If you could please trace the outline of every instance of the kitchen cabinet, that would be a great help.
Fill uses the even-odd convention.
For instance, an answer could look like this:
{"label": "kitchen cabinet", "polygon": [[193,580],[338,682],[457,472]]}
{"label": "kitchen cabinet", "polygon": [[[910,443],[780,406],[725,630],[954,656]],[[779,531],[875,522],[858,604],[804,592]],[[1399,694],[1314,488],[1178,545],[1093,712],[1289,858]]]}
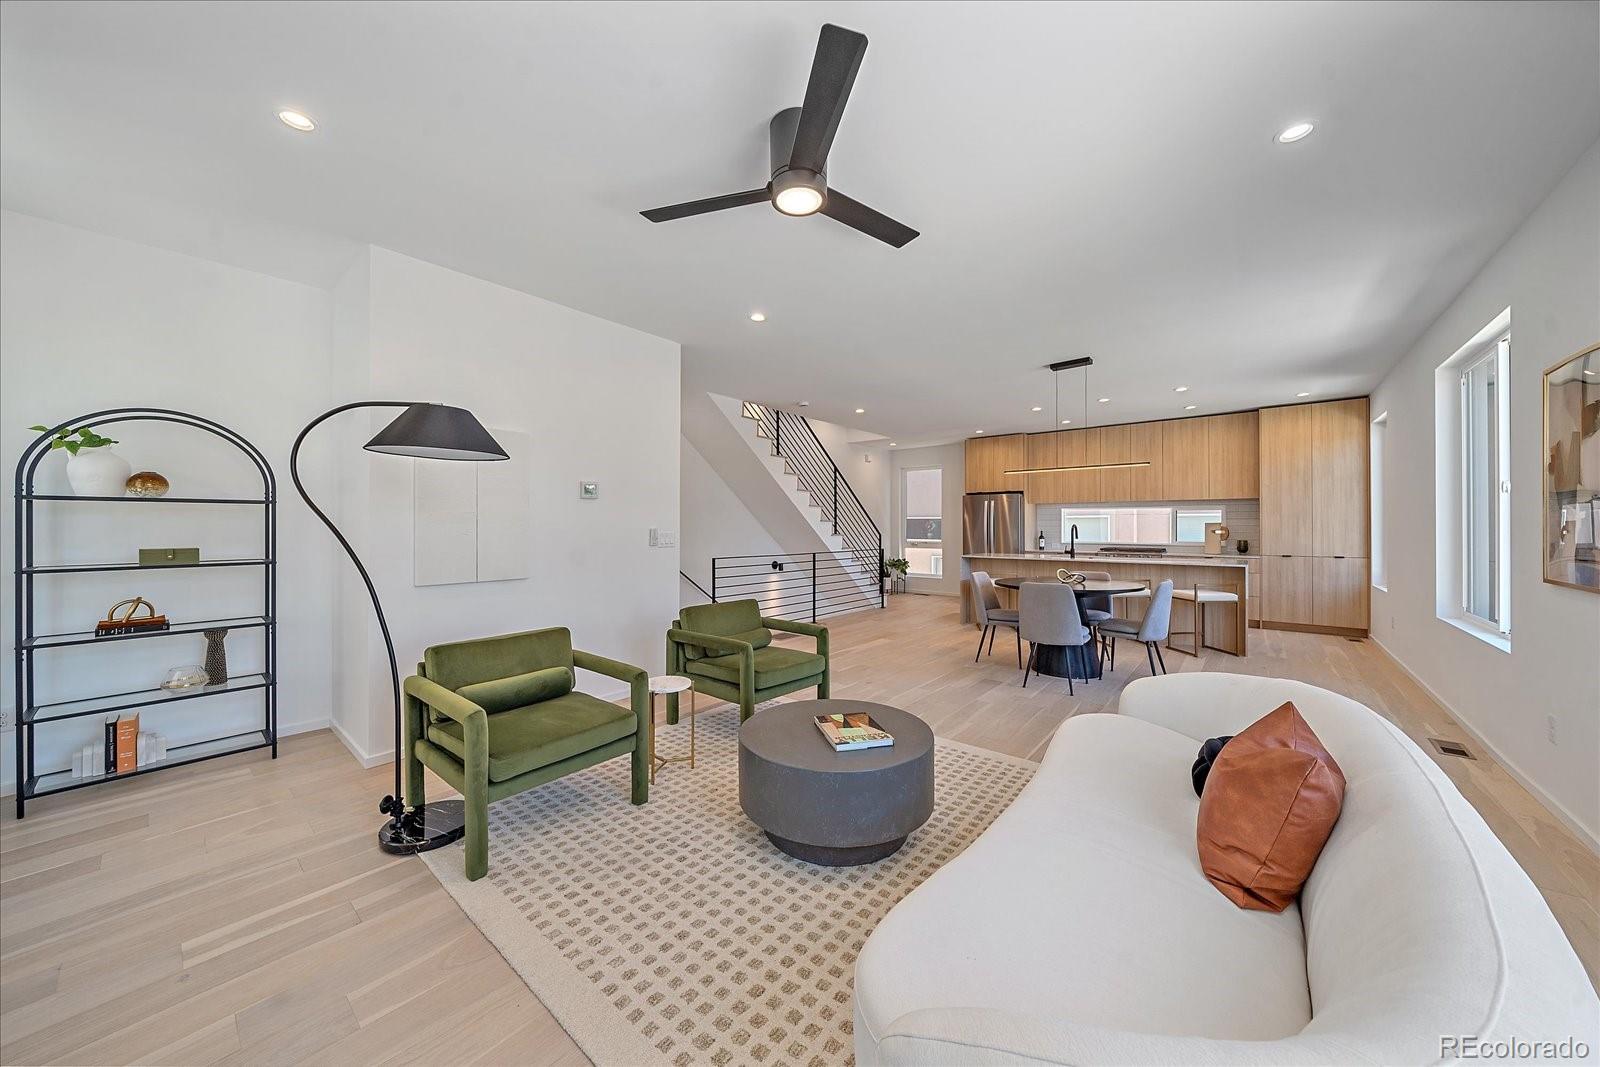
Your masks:
{"label": "kitchen cabinet", "polygon": [[1162,425],[1163,449],[1163,497],[1168,500],[1181,501],[1206,499],[1208,491],[1208,421],[1205,417],[1165,421]]}
{"label": "kitchen cabinet", "polygon": [[1315,588],[1314,575],[1315,567],[1311,556],[1271,555],[1263,558],[1264,587],[1262,596],[1261,615],[1264,624],[1281,623],[1297,626],[1313,626],[1314,613],[1313,602]]}
{"label": "kitchen cabinet", "polygon": [[1312,555],[1313,525],[1310,489],[1312,482],[1313,405],[1294,405],[1286,407],[1266,408],[1259,411],[1259,488],[1261,548],[1267,554]]}
{"label": "kitchen cabinet", "polygon": [[1366,397],[1312,405],[1312,467],[1311,494],[1313,525],[1311,555],[1323,556],[1368,557],[1369,451],[1368,402]]}
{"label": "kitchen cabinet", "polygon": [[[1092,429],[1065,431],[1059,433],[1060,442],[1059,461],[1063,466],[1077,466],[1100,463],[1102,451],[1101,429]],[[1064,495],[1062,503],[1099,503],[1106,499],[1103,491],[1102,470],[1079,470],[1063,472],[1060,484]]]}
{"label": "kitchen cabinet", "polygon": [[[1060,466],[1061,434],[1053,432],[1026,435],[1027,466],[1033,469]],[[1031,504],[1066,503],[1064,477],[1059,473],[1038,473],[1026,475],[1026,499]]]}
{"label": "kitchen cabinet", "polygon": [[1027,447],[1025,434],[1014,434],[991,437],[977,437],[966,440],[965,484],[967,492],[987,492],[1020,491],[1025,489],[1025,476],[1003,474],[1007,470],[1027,467]]}
{"label": "kitchen cabinet", "polygon": [[1311,621],[1314,626],[1341,629],[1368,630],[1368,617],[1369,577],[1368,559],[1353,557],[1313,557],[1312,576]]}
{"label": "kitchen cabinet", "polygon": [[1101,485],[1105,503],[1117,503],[1163,500],[1163,423],[1147,422],[1104,427],[1097,429],[1100,436],[1100,463],[1148,462],[1150,466],[1102,470]]}
{"label": "kitchen cabinet", "polygon": [[1258,413],[1253,411],[1206,417],[1207,451],[1206,499],[1226,500],[1256,498],[1259,493],[1259,462]]}

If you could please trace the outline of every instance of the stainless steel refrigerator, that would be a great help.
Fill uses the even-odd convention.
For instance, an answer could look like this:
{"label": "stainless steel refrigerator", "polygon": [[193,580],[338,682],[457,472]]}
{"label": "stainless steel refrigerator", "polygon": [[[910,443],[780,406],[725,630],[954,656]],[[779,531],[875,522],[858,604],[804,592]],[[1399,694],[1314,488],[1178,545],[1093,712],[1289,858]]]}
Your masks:
{"label": "stainless steel refrigerator", "polygon": [[996,493],[968,493],[963,498],[963,550],[965,554],[1021,554],[1025,548],[1025,536],[1022,492],[1000,492]]}

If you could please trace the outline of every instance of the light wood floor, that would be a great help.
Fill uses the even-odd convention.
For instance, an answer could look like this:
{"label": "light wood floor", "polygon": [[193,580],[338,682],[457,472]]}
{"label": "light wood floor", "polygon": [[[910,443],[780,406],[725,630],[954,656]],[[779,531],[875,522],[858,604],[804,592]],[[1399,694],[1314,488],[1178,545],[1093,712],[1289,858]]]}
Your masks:
{"label": "light wood floor", "polygon": [[[389,768],[364,771],[326,731],[286,739],[276,763],[254,753],[37,802],[19,824],[8,800],[0,817],[0,1061],[7,1063],[586,1063],[583,1055],[416,858],[387,857],[375,847],[376,799],[389,790]],[[959,624],[953,599],[901,595],[887,610],[833,620],[835,695],[877,700],[914,710],[943,737],[1036,759],[1061,721],[1076,713],[1113,709],[1122,684],[1147,673],[1143,658],[1125,644],[1116,674],[1068,696],[1064,681],[1040,680],[1022,691],[1013,651],[1001,638],[992,657],[975,666],[976,632]],[[1600,968],[1600,861],[1481,752],[1478,761],[1439,760],[1543,891],[1593,977]],[[1220,670],[1294,677],[1348,694],[1389,717],[1411,735],[1469,739],[1449,717],[1372,643],[1270,631],[1252,633],[1251,656],[1166,654],[1170,670]]]}

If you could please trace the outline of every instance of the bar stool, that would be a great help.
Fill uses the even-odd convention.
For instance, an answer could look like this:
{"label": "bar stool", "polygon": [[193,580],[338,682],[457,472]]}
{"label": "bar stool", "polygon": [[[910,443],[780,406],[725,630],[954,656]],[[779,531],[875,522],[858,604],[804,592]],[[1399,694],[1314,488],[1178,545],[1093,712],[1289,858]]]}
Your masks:
{"label": "bar stool", "polygon": [[[1197,656],[1200,649],[1205,646],[1205,630],[1206,608],[1213,604],[1226,603],[1239,604],[1239,596],[1234,592],[1206,588],[1196,585],[1190,588],[1173,590],[1173,600],[1190,602],[1194,629],[1187,631],[1168,631],[1167,648]],[[1191,634],[1193,639],[1192,649],[1185,649],[1172,643],[1172,637],[1178,634]]]}

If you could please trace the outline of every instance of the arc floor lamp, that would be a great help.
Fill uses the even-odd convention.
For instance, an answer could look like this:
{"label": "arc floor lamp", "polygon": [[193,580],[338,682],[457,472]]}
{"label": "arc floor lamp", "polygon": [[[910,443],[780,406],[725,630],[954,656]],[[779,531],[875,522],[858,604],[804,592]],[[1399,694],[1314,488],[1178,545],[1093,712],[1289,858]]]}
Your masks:
{"label": "arc floor lamp", "polygon": [[368,451],[415,458],[464,461],[495,461],[509,459],[508,454],[470,412],[461,408],[429,403],[385,401],[365,401],[341,405],[322,414],[305,426],[294,441],[290,457],[290,473],[296,489],[309,508],[331,532],[355,566],[369,594],[387,652],[392,688],[395,749],[395,792],[383,798],[378,810],[391,818],[378,831],[380,847],[387,852],[405,854],[430,850],[453,842],[463,836],[464,814],[461,801],[443,801],[407,809],[402,785],[403,753],[401,689],[394,646],[374,583],[354,549],[330,518],[313,502],[302,483],[297,469],[298,454],[306,436],[318,425],[339,413],[362,408],[404,408],[403,412],[363,446]]}

